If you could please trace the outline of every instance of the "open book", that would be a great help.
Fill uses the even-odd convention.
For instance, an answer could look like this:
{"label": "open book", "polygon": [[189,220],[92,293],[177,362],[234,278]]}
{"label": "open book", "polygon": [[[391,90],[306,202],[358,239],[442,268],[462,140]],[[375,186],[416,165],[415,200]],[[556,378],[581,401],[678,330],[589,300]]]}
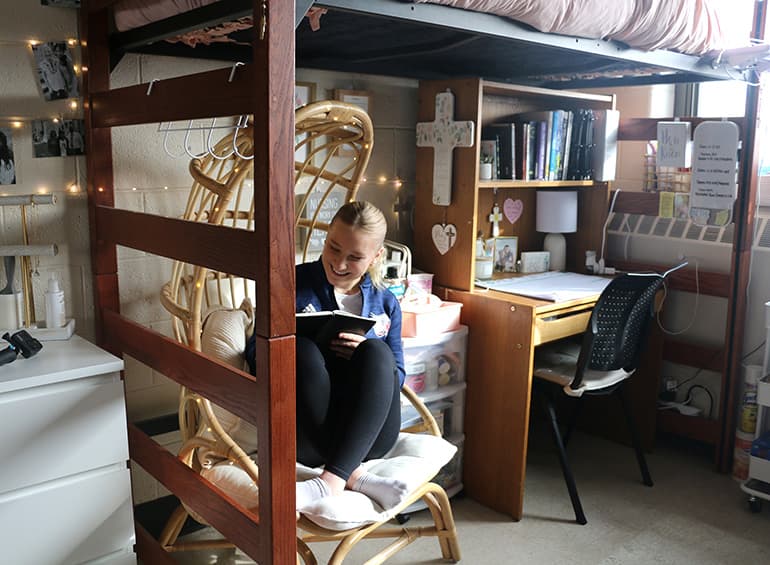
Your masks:
{"label": "open book", "polygon": [[325,347],[342,332],[353,333],[361,335],[365,335],[375,322],[374,318],[367,318],[340,310],[335,310],[296,314],[296,334],[311,338],[321,346]]}

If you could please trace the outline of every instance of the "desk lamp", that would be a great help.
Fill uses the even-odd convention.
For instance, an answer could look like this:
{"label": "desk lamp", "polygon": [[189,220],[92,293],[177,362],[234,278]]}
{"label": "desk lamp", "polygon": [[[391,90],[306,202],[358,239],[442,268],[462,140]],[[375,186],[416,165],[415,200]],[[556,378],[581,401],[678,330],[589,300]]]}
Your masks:
{"label": "desk lamp", "polygon": [[576,191],[560,191],[550,190],[536,192],[536,231],[546,233],[543,250],[550,252],[550,269],[554,271],[564,271],[566,263],[566,241],[562,233],[573,233],[577,231],[578,202],[578,195]]}

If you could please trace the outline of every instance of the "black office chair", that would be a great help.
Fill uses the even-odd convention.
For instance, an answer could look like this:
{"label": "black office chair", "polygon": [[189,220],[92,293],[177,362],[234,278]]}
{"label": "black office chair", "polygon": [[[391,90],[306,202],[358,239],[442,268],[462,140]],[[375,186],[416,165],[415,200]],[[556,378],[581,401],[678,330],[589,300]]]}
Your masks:
{"label": "black office chair", "polygon": [[[640,355],[647,339],[649,323],[654,315],[655,296],[666,275],[650,274],[626,274],[613,279],[602,293],[593,311],[582,342],[561,341],[541,346],[536,353],[534,375],[535,394],[542,400],[551,425],[553,437],[559,452],[561,466],[578,524],[587,523],[567,459],[565,448],[585,395],[605,395],[617,393],[624,411],[644,483],[649,487],[653,484],[634,424],[628,400],[623,392],[624,384],[637,368]],[[557,421],[553,395],[554,384],[560,385],[566,395],[579,399],[563,440]]]}

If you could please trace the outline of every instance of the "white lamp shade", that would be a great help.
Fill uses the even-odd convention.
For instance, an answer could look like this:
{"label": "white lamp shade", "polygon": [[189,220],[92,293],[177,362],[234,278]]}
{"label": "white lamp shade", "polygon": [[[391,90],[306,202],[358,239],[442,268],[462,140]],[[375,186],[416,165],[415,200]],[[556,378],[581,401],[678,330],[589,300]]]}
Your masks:
{"label": "white lamp shade", "polygon": [[536,228],[537,232],[554,233],[573,233],[577,231],[578,208],[578,195],[576,191],[537,191],[536,196]]}

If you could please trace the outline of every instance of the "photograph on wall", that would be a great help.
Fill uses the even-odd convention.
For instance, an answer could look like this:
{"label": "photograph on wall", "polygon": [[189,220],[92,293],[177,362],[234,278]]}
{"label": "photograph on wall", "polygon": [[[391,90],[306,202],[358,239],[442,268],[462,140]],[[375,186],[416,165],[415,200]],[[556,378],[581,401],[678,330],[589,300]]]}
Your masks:
{"label": "photograph on wall", "polygon": [[13,147],[12,132],[10,128],[4,128],[0,127],[0,185],[12,185],[16,183],[15,161]]}
{"label": "photograph on wall", "polygon": [[41,5],[46,6],[60,7],[69,8],[79,8],[81,5],[81,0],[40,0]]}
{"label": "photograph on wall", "polygon": [[32,49],[34,54],[41,90],[45,99],[49,101],[70,98],[79,96],[79,89],[71,54],[65,42],[49,42],[33,45]]}
{"label": "photograph on wall", "polygon": [[84,133],[84,123],[83,119],[67,120],[41,120],[32,120],[32,127],[33,154],[35,158],[48,157],[63,157],[73,155],[81,155],[85,154]]}

